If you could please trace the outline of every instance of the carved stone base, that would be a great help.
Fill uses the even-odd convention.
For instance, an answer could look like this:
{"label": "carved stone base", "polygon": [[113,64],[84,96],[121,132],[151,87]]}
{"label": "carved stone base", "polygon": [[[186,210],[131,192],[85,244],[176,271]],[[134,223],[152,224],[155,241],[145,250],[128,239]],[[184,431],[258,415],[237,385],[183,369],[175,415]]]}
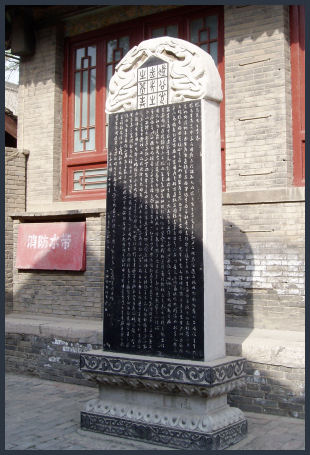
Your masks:
{"label": "carved stone base", "polygon": [[187,449],[223,449],[243,439],[247,432],[247,423],[242,411],[227,405],[227,393],[242,382],[244,375],[244,359],[229,357],[208,363],[154,358],[141,356],[133,358],[123,354],[97,353],[81,353],[81,370],[90,374],[99,382],[99,397],[88,402],[85,409],[81,414],[81,428],[121,437],[135,439],[172,448]]}
{"label": "carved stone base", "polygon": [[176,429],[172,427],[153,424],[144,423],[131,420],[113,417],[108,417],[103,415],[81,412],[81,428],[114,436],[137,440],[167,447],[180,449],[217,450],[222,450],[236,443],[245,437],[247,433],[247,421],[244,419],[234,424],[229,425],[214,432],[205,433],[201,432]]}

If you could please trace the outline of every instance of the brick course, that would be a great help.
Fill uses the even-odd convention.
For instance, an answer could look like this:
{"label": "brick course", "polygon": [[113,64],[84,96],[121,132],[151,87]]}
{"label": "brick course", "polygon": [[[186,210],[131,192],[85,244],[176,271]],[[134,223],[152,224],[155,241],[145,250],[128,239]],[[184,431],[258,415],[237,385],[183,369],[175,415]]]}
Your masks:
{"label": "brick course", "polygon": [[5,293],[6,311],[11,312],[13,305],[13,238],[13,222],[10,216],[11,211],[21,210],[25,210],[25,196],[26,160],[26,156],[21,150],[14,148],[5,148],[5,222]]}

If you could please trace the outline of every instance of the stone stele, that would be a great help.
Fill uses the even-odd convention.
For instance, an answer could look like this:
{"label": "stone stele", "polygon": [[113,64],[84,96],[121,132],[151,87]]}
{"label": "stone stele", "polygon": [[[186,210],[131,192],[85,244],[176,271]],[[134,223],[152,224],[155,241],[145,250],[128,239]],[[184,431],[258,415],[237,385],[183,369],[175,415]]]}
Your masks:
{"label": "stone stele", "polygon": [[[220,117],[219,106],[222,99],[221,82],[215,63],[209,54],[189,42],[169,37],[146,40],[129,51],[118,65],[110,83],[106,107],[110,122],[108,172],[103,351],[94,351],[80,354],[80,369],[99,383],[99,399],[89,401],[81,415],[81,428],[111,435],[145,441],[161,446],[182,449],[223,449],[237,442],[247,434],[247,422],[241,410],[227,405],[227,393],[243,384],[245,359],[225,356],[225,335],[223,269],[223,241],[221,203]],[[179,173],[183,180],[177,180]]]}

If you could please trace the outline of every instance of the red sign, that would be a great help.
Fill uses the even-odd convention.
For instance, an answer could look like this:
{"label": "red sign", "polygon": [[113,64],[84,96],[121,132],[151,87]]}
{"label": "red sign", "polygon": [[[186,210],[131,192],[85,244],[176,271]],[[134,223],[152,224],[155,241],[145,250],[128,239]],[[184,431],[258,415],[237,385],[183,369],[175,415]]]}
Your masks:
{"label": "red sign", "polygon": [[20,269],[68,270],[84,271],[86,264],[86,235],[86,222],[53,222],[51,223],[24,223],[19,225],[17,249],[16,267]]}

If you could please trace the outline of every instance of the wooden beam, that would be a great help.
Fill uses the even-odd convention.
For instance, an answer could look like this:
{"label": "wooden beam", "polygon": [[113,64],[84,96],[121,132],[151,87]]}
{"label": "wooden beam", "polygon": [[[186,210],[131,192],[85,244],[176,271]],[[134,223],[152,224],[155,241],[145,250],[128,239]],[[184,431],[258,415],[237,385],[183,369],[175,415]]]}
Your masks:
{"label": "wooden beam", "polygon": [[11,117],[6,113],[5,114],[5,132],[6,132],[16,139],[17,139],[17,120]]}

